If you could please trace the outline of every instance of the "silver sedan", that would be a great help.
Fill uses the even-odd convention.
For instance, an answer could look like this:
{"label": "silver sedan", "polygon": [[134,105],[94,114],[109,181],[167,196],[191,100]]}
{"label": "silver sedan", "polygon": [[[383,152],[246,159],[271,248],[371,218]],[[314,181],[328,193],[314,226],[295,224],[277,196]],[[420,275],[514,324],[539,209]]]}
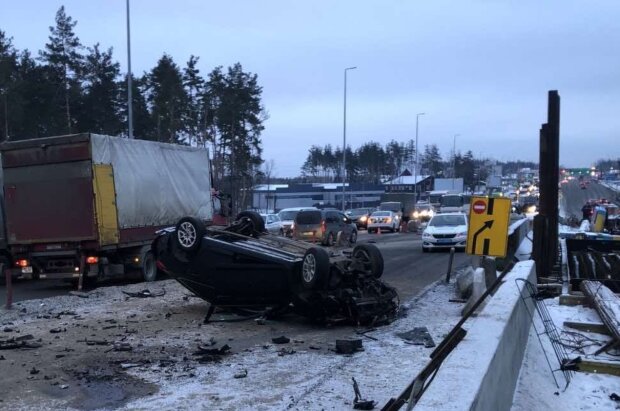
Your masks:
{"label": "silver sedan", "polygon": [[265,223],[265,228],[269,233],[279,235],[284,235],[284,228],[282,222],[277,214],[261,214],[262,219]]}

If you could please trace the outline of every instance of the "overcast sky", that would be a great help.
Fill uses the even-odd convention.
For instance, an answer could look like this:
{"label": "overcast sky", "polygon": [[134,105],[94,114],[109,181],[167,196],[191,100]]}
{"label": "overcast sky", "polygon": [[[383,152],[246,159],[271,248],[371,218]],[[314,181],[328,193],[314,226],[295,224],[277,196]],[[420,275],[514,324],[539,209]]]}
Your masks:
{"label": "overcast sky", "polygon": [[[263,134],[264,159],[274,159],[278,176],[297,176],[311,144],[341,146],[343,137],[343,68],[357,66],[348,76],[348,102],[347,143],[355,148],[371,139],[383,144],[392,139],[404,141],[415,137],[415,113],[426,112],[420,119],[419,148],[435,142],[444,156],[450,154],[456,133],[456,150],[501,160],[538,160],[538,137],[541,123],[546,122],[547,90],[557,89],[561,97],[561,164],[571,167],[588,166],[599,158],[620,157],[620,1],[412,1],[281,1],[131,0],[132,69],[137,75],[150,70],[165,51],[183,67],[191,54],[200,55],[200,69],[204,77],[214,66],[241,63],[246,71],[256,73],[263,88],[263,102],[270,115]],[[42,50],[58,8],[64,4],[68,14],[78,21],[76,32],[84,45],[91,46],[97,42],[114,49],[115,57],[126,72],[126,37],[125,0],[0,0],[0,29],[12,36],[17,49]]]}

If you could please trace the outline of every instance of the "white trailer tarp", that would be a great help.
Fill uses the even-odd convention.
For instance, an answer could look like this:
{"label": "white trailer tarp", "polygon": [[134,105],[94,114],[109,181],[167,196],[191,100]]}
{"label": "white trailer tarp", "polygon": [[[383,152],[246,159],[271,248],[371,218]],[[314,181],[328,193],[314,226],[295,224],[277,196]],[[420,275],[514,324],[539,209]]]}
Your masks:
{"label": "white trailer tarp", "polygon": [[119,227],[123,229],[136,227],[172,225],[182,216],[193,216],[207,221],[213,218],[213,205],[211,195],[210,163],[207,149],[184,146],[141,140],[129,139],[91,134],[92,159],[94,164],[112,164],[114,174],[117,209]]}

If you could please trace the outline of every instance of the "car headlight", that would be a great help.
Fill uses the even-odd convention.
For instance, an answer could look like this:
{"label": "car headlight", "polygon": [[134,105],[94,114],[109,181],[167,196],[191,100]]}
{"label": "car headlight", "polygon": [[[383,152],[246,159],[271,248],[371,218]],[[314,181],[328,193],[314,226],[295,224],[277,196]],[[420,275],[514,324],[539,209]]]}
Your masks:
{"label": "car headlight", "polygon": [[427,232],[423,232],[422,237],[425,238],[431,238],[432,236],[433,235]]}
{"label": "car headlight", "polygon": [[467,235],[467,232],[460,232],[456,234],[456,237],[462,237]]}
{"label": "car headlight", "polygon": [[365,222],[368,218],[367,216],[362,216],[360,219],[361,222]]}
{"label": "car headlight", "polygon": [[416,219],[419,217],[419,213],[416,211],[414,211],[413,214],[413,218]]}

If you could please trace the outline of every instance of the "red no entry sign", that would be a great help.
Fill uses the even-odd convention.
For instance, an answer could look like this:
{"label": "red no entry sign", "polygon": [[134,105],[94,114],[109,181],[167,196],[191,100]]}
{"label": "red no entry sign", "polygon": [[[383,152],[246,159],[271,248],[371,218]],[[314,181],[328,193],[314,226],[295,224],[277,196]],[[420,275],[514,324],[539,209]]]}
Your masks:
{"label": "red no entry sign", "polygon": [[478,200],[473,203],[473,211],[477,214],[481,214],[485,212],[487,207],[486,204],[486,202],[482,200]]}

